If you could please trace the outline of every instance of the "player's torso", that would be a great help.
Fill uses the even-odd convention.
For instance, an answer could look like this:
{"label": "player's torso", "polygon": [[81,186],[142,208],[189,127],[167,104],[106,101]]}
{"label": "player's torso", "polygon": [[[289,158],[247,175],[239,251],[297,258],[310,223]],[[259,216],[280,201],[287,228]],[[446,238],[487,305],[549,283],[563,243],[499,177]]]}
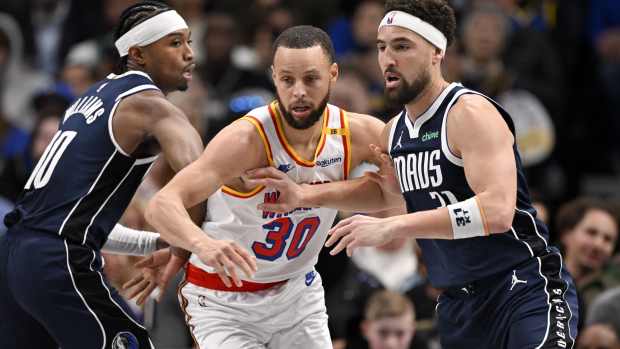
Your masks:
{"label": "player's torso", "polygon": [[[300,208],[285,214],[257,210],[257,204],[275,200],[278,194],[274,189],[259,187],[249,193],[241,193],[229,187],[222,187],[207,200],[207,219],[202,228],[209,234],[218,239],[233,239],[257,257],[258,271],[252,280],[260,282],[267,282],[284,280],[309,271],[315,265],[319,253],[325,241],[327,232],[332,226],[337,210],[323,208]],[[343,180],[348,176],[350,162],[348,129],[345,112],[329,104],[323,119],[323,133],[317,147],[314,161],[304,160],[288,145],[280,123],[284,121],[278,115],[276,104],[272,104],[251,111],[245,118],[254,124],[261,136],[267,149],[267,155],[272,166],[285,173],[297,183],[319,183]],[[192,263],[210,271],[196,256],[192,256]]]}
{"label": "player's torso", "polygon": [[23,196],[16,205],[22,217],[19,223],[24,228],[60,235],[71,241],[99,248],[104,242],[110,230],[122,214],[150,166],[156,157],[146,153],[138,155],[140,149],[133,154],[135,158],[124,152],[113,137],[112,119],[116,109],[122,98],[144,90],[158,90],[149,77],[141,72],[132,71],[118,76],[113,75],[95,84],[69,107],[63,116],[57,132],[38,162],[25,186]]}
{"label": "player's torso", "polygon": [[[453,83],[442,92],[429,109],[412,122],[405,112],[401,113],[392,126],[390,134],[390,149],[401,190],[406,201],[409,212],[413,212],[433,209],[468,199],[474,195],[466,180],[462,159],[452,153],[448,145],[447,138],[447,113],[462,94],[475,92]],[[425,261],[429,268],[429,277],[435,286],[446,287],[464,284],[507,269],[545,251],[547,232],[545,227],[535,219],[535,212],[530,203],[529,196],[518,153],[515,146],[514,151],[517,166],[518,180],[517,208],[511,231],[491,236],[458,240],[418,239]],[[500,106],[496,106],[514,133],[510,117]]]}

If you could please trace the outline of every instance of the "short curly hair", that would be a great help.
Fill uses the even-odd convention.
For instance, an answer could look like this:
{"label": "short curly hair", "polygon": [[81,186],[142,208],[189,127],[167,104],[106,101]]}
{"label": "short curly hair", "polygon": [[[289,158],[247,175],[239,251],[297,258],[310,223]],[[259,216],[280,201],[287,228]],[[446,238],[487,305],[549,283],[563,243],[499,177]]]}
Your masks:
{"label": "short curly hair", "polygon": [[455,40],[456,21],[454,11],[447,0],[387,0],[385,4],[385,13],[392,11],[400,11],[408,13],[419,18],[432,25],[444,34],[447,40],[447,47]]}

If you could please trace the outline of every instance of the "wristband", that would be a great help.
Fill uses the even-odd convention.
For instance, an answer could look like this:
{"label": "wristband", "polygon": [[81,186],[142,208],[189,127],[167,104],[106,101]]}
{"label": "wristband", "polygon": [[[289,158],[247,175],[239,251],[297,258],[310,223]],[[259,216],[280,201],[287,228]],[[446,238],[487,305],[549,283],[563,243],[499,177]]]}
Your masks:
{"label": "wristband", "polygon": [[475,196],[466,200],[452,204],[447,206],[451,222],[454,239],[461,239],[488,235],[488,230],[486,220],[482,211],[478,204],[477,196]]}

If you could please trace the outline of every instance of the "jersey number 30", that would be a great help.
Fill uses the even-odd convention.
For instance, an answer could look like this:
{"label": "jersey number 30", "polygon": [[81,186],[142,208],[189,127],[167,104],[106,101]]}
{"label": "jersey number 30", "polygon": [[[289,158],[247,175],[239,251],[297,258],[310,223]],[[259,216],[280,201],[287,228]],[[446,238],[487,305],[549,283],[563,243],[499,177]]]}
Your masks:
{"label": "jersey number 30", "polygon": [[24,189],[29,190],[33,185],[35,189],[39,189],[45,186],[49,181],[55,168],[57,165],[63,153],[78,133],[75,131],[58,131],[54,136],[41,157],[28,180],[24,188]]}
{"label": "jersey number 30", "polygon": [[286,253],[287,259],[291,260],[299,256],[312,238],[320,224],[320,217],[311,217],[305,218],[295,225],[290,217],[284,217],[278,218],[264,225],[263,228],[267,230],[266,241],[261,243],[257,241],[252,244],[252,248],[257,258],[272,261],[278,259],[283,253],[286,247],[287,241],[292,232],[294,231],[291,241]]}

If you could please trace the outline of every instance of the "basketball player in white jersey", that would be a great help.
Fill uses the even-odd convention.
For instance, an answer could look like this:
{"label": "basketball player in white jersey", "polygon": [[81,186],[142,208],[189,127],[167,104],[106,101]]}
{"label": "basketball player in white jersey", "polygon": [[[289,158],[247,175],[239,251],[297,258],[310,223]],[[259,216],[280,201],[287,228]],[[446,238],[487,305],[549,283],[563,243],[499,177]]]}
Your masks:
{"label": "basketball player in white jersey", "polygon": [[[269,166],[299,183],[322,183],[346,179],[351,168],[374,158],[368,144],[378,141],[384,123],[374,117],[350,113],[327,103],[331,86],[339,75],[332,44],[327,34],[316,27],[299,26],[285,30],[274,42],[273,75],[278,97],[276,101],[256,109],[224,129],[211,141],[200,158],[177,175],[151,200],[145,216],[167,242],[188,250],[197,250],[196,244],[203,244],[205,234],[220,241],[234,241],[252,254],[257,259],[257,271],[250,277],[239,272],[233,263],[243,264],[236,260],[204,261],[217,268],[209,267],[193,254],[190,258],[185,279],[180,288],[179,297],[190,329],[200,348],[331,348],[322,284],[314,266],[337,212],[333,209],[311,207],[294,209],[289,213],[278,214],[259,209],[262,204],[275,201],[278,195],[276,191],[264,186],[251,187],[244,178],[248,170]],[[185,210],[207,200],[207,220],[201,229],[192,222]]]}

